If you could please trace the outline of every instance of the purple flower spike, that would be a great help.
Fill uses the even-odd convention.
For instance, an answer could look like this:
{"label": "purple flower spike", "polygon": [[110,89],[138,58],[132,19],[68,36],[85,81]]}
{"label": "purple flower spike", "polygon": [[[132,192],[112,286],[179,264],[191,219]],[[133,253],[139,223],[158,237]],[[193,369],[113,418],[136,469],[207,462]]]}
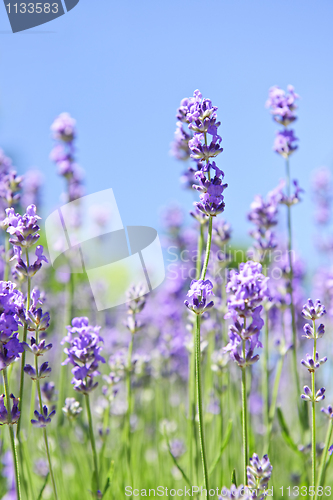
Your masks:
{"label": "purple flower spike", "polygon": [[99,362],[105,363],[105,359],[99,354],[103,347],[98,344],[103,341],[99,334],[100,326],[89,326],[89,320],[85,317],[77,317],[72,320],[72,326],[67,326],[68,334],[61,343],[68,342],[71,347],[63,349],[68,357],[63,364],[71,363],[74,367],[72,370],[74,377],[72,381],[75,390],[87,394],[93,390],[99,384],[93,381],[94,377],[100,374],[98,370]]}
{"label": "purple flower spike", "polygon": [[[17,398],[12,394],[11,393],[10,397],[12,401],[11,415],[11,419],[10,424],[14,424],[18,422],[20,416],[20,412],[18,408],[19,399]],[[4,394],[0,396],[0,425],[7,424],[9,424],[8,414],[7,407],[6,409],[4,402],[5,396]]]}
{"label": "purple flower spike", "polygon": [[269,89],[269,96],[266,102],[266,107],[271,109],[271,113],[275,121],[280,124],[287,126],[292,123],[297,119],[295,112],[297,108],[295,102],[299,97],[299,95],[295,93],[294,88],[291,84],[287,88],[288,92],[286,92],[278,86],[274,86]]}
{"label": "purple flower spike", "polygon": [[42,413],[40,413],[36,410],[34,414],[37,420],[33,419],[31,421],[32,425],[35,427],[43,428],[47,426],[51,421],[56,412],[55,410],[54,410],[49,413],[48,414],[48,409],[46,405],[45,406],[44,404]]}

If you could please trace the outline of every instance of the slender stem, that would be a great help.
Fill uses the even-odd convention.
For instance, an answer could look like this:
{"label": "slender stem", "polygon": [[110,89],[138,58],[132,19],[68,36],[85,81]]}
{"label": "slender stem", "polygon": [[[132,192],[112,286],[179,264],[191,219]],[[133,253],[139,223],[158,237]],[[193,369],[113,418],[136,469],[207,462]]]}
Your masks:
{"label": "slender stem", "polygon": [[268,453],[271,442],[270,438],[273,426],[274,419],[276,411],[277,398],[278,394],[279,387],[283,366],[285,355],[281,355],[278,361],[276,372],[273,389],[271,407],[270,405],[268,420],[268,426],[266,436],[266,440],[265,449],[264,453]]}
{"label": "slender stem", "polygon": [[201,269],[202,253],[203,249],[204,239],[204,225],[200,223],[200,233],[198,239],[198,249],[197,253],[196,270],[196,280],[200,279]]}
{"label": "slender stem", "polygon": [[[301,394],[300,383],[297,361],[297,335],[295,315],[295,310],[293,298],[293,261],[292,254],[293,250],[292,233],[291,212],[291,208],[289,204],[287,206],[287,216],[288,238],[288,257],[290,272],[290,308],[292,323],[293,347],[293,365],[296,387],[297,394]],[[290,170],[289,159],[287,156],[286,161],[287,193],[288,199],[290,196],[291,189],[290,182]]]}
{"label": "slender stem", "polygon": [[205,259],[201,275],[201,279],[205,280],[206,273],[207,271],[210,254],[212,238],[212,234],[213,218],[212,216],[209,216],[209,223],[207,239],[206,250]]}
{"label": "slender stem", "polygon": [[[64,421],[64,415],[62,411],[63,406],[65,401],[65,393],[68,380],[68,373],[69,369],[67,365],[63,366],[60,372],[59,391],[59,396],[57,408],[58,418],[58,426],[62,425]],[[67,285],[67,296],[66,307],[65,322],[65,326],[70,325],[74,316],[74,300],[75,284],[74,275],[71,271],[69,281]],[[62,362],[66,359],[66,355],[64,352],[62,355]]]}
{"label": "slender stem", "polygon": [[[330,419],[327,431],[324,450],[322,456],[317,487],[322,486],[323,488],[324,486],[324,480],[326,468],[326,463],[328,451],[330,444],[332,436],[333,427],[333,423],[332,419]],[[316,491],[315,500],[317,499],[318,493],[317,488]]]}
{"label": "slender stem", "polygon": [[196,332],[195,345],[196,367],[196,378],[197,400],[198,413],[199,427],[199,437],[203,470],[204,483],[205,487],[209,495],[208,476],[208,469],[207,465],[205,444],[203,415],[202,400],[201,373],[201,340],[200,335],[201,319],[201,315],[196,315]]}
{"label": "slender stem", "polygon": [[[57,490],[54,476],[51,458],[49,448],[47,433],[46,426],[43,429],[43,434],[45,446],[48,462],[53,491],[55,500],[58,500]],[[43,406],[41,390],[39,376],[38,356],[35,356],[36,383],[37,387],[37,391],[40,409],[40,413],[43,414]],[[39,333],[37,328],[36,333],[36,342],[38,345],[39,339]]]}
{"label": "slender stem", "polygon": [[4,281],[8,281],[9,275],[10,266],[9,263],[9,251],[10,247],[8,235],[6,233],[5,235],[5,262],[4,277]]}
{"label": "slender stem", "polygon": [[[20,398],[19,404],[19,408],[21,412],[23,406],[24,386],[24,369],[26,357],[26,350],[22,354],[21,360],[20,383],[19,400]],[[27,293],[26,311],[27,313],[30,307],[31,297],[31,279],[29,275],[27,278]],[[23,342],[26,342],[27,338],[27,324],[28,323],[24,322],[23,337]],[[17,429],[17,436],[20,443],[20,437],[21,417],[18,422]],[[29,269],[29,254],[27,249],[25,249],[26,255],[27,266]]]}
{"label": "slender stem", "polygon": [[125,428],[126,436],[126,448],[127,462],[130,481],[132,482],[131,456],[131,425],[130,421],[132,410],[132,392],[131,381],[132,361],[133,343],[134,335],[135,334],[131,333],[131,338],[128,351],[127,368],[127,380],[126,378],[127,386],[127,403],[128,405],[126,417],[126,424]]}
{"label": "slender stem", "polygon": [[269,425],[269,325],[268,323],[269,319],[268,315],[268,311],[266,311],[265,318],[265,338],[264,345],[263,368],[263,384],[262,388],[263,392],[263,419],[265,428],[268,429]]}
{"label": "slender stem", "polygon": [[87,411],[89,427],[90,438],[93,455],[93,457],[95,473],[96,480],[97,490],[99,490],[99,476],[98,463],[96,447],[94,435],[93,431],[93,427],[91,411],[90,406],[89,394],[86,394],[85,396]]}
{"label": "slender stem", "polygon": [[[312,398],[313,396],[312,405],[312,486],[315,487],[316,485],[316,429],[315,406],[315,393],[316,395],[315,388],[315,371],[311,372],[312,388]],[[314,363],[316,358],[316,345],[317,341],[316,336],[316,327],[315,322],[313,319],[314,342],[313,353],[313,357]]]}
{"label": "slender stem", "polygon": [[10,397],[8,381],[7,372],[7,367],[3,371],[3,376],[5,392],[7,410],[8,418],[8,424],[13,458],[15,473],[16,488],[17,494],[17,500],[21,500],[21,490],[20,479],[18,459],[17,454],[13,426],[12,422]]}
{"label": "slender stem", "polygon": [[[246,367],[241,367],[242,373],[242,426],[243,448],[243,462],[244,472],[243,470],[244,485],[248,484],[247,483],[247,476],[248,454],[248,436],[247,413],[247,399],[246,378]],[[243,357],[245,360],[245,342],[243,339]],[[247,321],[244,317],[244,328],[246,328],[245,322]]]}

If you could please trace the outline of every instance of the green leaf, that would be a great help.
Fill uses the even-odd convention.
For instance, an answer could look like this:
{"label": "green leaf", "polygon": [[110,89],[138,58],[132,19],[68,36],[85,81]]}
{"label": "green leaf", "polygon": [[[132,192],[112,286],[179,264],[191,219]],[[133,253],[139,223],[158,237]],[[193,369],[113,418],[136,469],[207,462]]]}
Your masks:
{"label": "green leaf", "polygon": [[111,486],[114,472],[114,460],[111,460],[108,474],[107,478],[102,495],[102,499],[103,498],[110,487]]}
{"label": "green leaf", "polygon": [[42,498],[43,493],[47,484],[49,476],[49,472],[48,472],[45,478],[43,485],[37,498],[37,500],[41,500]]}
{"label": "green leaf", "polygon": [[212,474],[222,455],[224,450],[228,444],[231,436],[232,428],[233,425],[232,420],[229,420],[225,436],[221,444],[220,450],[219,451],[208,473],[209,477]]}
{"label": "green leaf", "polygon": [[299,455],[303,457],[303,456],[299,449],[297,445],[294,441],[290,434],[289,429],[284,418],[282,411],[280,407],[278,407],[277,410],[277,415],[278,419],[281,429],[281,433],[283,438],[288,446]]}
{"label": "green leaf", "polygon": [[233,469],[231,476],[231,484],[236,486],[237,487],[236,473],[236,469]]}

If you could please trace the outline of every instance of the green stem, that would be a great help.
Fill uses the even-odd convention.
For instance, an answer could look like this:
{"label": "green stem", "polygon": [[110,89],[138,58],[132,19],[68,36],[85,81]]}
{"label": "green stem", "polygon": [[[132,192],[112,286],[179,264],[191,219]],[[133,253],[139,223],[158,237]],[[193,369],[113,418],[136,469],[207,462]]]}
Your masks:
{"label": "green stem", "polygon": [[264,345],[263,368],[264,375],[263,382],[263,419],[265,428],[268,429],[269,425],[269,327],[268,320],[269,322],[268,313],[266,310],[265,325],[265,338]]}
{"label": "green stem", "polygon": [[[248,454],[248,436],[247,413],[247,399],[246,376],[246,367],[241,367],[242,373],[242,426],[243,448],[243,465],[244,469],[243,473],[244,483],[244,487],[247,483],[247,476]],[[243,356],[245,360],[245,342],[243,339]],[[246,320],[244,318],[244,328],[246,328],[245,323]]]}
{"label": "green stem", "polygon": [[[26,350],[22,354],[21,360],[20,383],[19,400],[19,406],[20,412],[23,407],[24,385],[24,369],[26,357]],[[31,279],[29,275],[27,278],[27,293],[26,312],[30,309],[31,296]],[[23,337],[23,342],[26,342],[27,338],[27,324],[28,323],[24,322]],[[17,429],[17,436],[20,443],[20,437],[21,417],[18,422]],[[29,269],[29,254],[27,249],[25,249],[26,255],[27,266]]]}
{"label": "green stem", "polygon": [[[315,406],[315,393],[316,395],[315,388],[315,371],[311,372],[312,388],[312,398],[313,396],[312,405],[312,485],[315,489],[316,485],[316,429]],[[316,358],[316,345],[317,341],[316,336],[316,327],[314,319],[313,322],[314,342],[313,353],[313,357],[314,363]]]}
{"label": "green stem", "polygon": [[199,427],[199,439],[200,443],[203,473],[205,489],[209,492],[208,479],[208,470],[207,465],[205,444],[203,415],[202,402],[201,375],[201,340],[200,335],[201,319],[201,315],[196,315],[196,332],[195,345],[196,367],[196,378],[197,400],[198,413]]}
{"label": "green stem", "polygon": [[87,410],[89,429],[90,438],[93,456],[94,465],[96,481],[97,490],[99,490],[99,478],[98,463],[96,447],[94,435],[93,431],[93,427],[91,411],[90,406],[89,394],[85,394],[85,397]]}
{"label": "green stem", "polygon": [[130,481],[132,482],[131,456],[131,427],[130,420],[132,409],[132,392],[131,381],[132,361],[133,343],[134,335],[135,334],[131,333],[131,338],[128,351],[127,368],[127,380],[126,378],[127,386],[127,403],[128,405],[126,417],[126,424],[125,428],[126,434],[126,447],[127,463]]}
{"label": "green stem", "polygon": [[[287,216],[288,238],[288,256],[290,272],[290,307],[292,322],[293,348],[293,365],[295,380],[297,394],[301,394],[300,382],[298,370],[297,359],[297,335],[295,315],[295,311],[293,299],[293,267],[292,250],[293,246],[292,241],[292,233],[291,212],[291,208],[289,204],[287,206]],[[291,189],[290,184],[290,172],[289,159],[287,156],[286,161],[287,193],[288,199],[290,196]]]}
{"label": "green stem", "polygon": [[20,478],[18,460],[16,448],[15,439],[12,421],[11,414],[11,406],[9,388],[7,374],[7,367],[3,371],[3,376],[5,392],[7,410],[8,414],[8,424],[13,458],[15,473],[16,488],[17,494],[17,500],[21,500],[21,491]]}
{"label": "green stem", "polygon": [[269,453],[269,449],[271,442],[270,438],[273,426],[274,419],[276,411],[277,399],[280,381],[282,373],[283,366],[285,355],[281,355],[278,361],[276,372],[273,389],[271,407],[270,405],[268,420],[268,427],[266,435],[266,442],[265,449],[264,453]]}
{"label": "green stem", "polygon": [[[43,429],[43,434],[45,446],[48,462],[53,491],[55,500],[58,500],[57,490],[54,476],[51,458],[50,454],[47,433],[45,426]],[[41,390],[39,376],[38,356],[35,356],[36,383],[37,387],[37,391],[40,409],[40,413],[43,414],[43,406]],[[39,333],[37,328],[36,333],[36,343],[38,346],[39,338]]]}
{"label": "green stem", "polygon": [[196,280],[200,279],[201,269],[202,253],[203,249],[204,239],[204,225],[200,223],[200,233],[198,239],[198,249],[197,253],[196,270]]}
{"label": "green stem", "polygon": [[[327,431],[324,450],[322,455],[321,466],[320,466],[318,482],[317,487],[321,486],[324,487],[324,480],[326,469],[326,463],[328,451],[330,444],[332,436],[333,426],[333,422],[331,418],[329,421],[329,425]],[[316,491],[315,500],[317,500],[318,493],[316,489]]]}
{"label": "green stem", "polygon": [[206,249],[205,259],[201,275],[201,279],[205,280],[206,273],[207,271],[210,254],[212,238],[212,234],[213,218],[212,216],[209,216],[209,224],[207,240]]}
{"label": "green stem", "polygon": [[[66,366],[62,366],[60,373],[59,390],[59,396],[58,403],[57,407],[58,419],[57,423],[58,427],[62,426],[64,421],[64,415],[62,411],[62,408],[65,402],[65,394],[68,381],[68,373],[69,369],[68,365],[64,365]],[[64,327],[71,324],[72,320],[74,316],[74,300],[75,284],[74,275],[71,271],[69,281],[67,285],[67,297],[66,306],[65,323]],[[62,362],[64,362],[67,356],[63,351],[62,358]]]}

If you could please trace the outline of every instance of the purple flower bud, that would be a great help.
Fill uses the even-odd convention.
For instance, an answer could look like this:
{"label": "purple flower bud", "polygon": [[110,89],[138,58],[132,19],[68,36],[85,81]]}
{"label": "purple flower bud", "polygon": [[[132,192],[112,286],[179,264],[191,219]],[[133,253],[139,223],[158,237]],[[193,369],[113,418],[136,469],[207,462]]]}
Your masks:
{"label": "purple flower bud", "polygon": [[40,413],[36,410],[34,414],[37,420],[33,419],[31,421],[32,425],[35,427],[43,428],[47,426],[51,421],[56,412],[55,410],[54,410],[49,413],[48,414],[48,409],[46,405],[45,406],[44,404],[42,413]]}

